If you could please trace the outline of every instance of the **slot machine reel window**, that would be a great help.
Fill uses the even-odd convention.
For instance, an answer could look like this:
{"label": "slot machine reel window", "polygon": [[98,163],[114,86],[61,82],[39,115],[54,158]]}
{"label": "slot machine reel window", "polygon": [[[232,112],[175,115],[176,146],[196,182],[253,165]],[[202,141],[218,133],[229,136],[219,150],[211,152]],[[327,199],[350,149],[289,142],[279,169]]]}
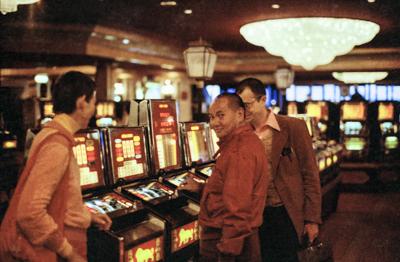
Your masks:
{"label": "slot machine reel window", "polygon": [[177,187],[178,187],[184,184],[190,176],[195,182],[203,184],[205,183],[205,180],[198,177],[191,173],[187,172],[184,173],[176,176],[166,178],[167,181]]}
{"label": "slot machine reel window", "polygon": [[187,132],[186,141],[187,144],[189,148],[190,158],[190,162],[206,162],[211,160],[210,154],[207,147],[206,135],[204,127],[203,127],[199,125],[189,125],[189,126],[186,131]]}
{"label": "slot machine reel window", "polygon": [[152,118],[153,124],[152,122],[153,132],[155,136],[156,163],[157,169],[163,169],[167,170],[177,168],[180,160],[178,138],[179,140],[176,116],[175,107],[170,104],[166,102],[154,102],[152,105],[152,110],[155,117]]}
{"label": "slot machine reel window", "polygon": [[366,145],[366,143],[365,139],[358,137],[353,137],[345,139],[344,143],[346,150],[351,151],[359,151],[364,149]]}
{"label": "slot machine reel window", "polygon": [[132,188],[128,188],[127,191],[139,198],[145,201],[150,201],[172,197],[174,193],[174,191],[166,186],[158,182],[150,182],[152,183],[140,185],[136,187]]}
{"label": "slot machine reel window", "polygon": [[346,122],[343,124],[344,128],[344,134],[347,135],[359,135],[361,131],[362,127],[362,123],[361,122],[353,121],[348,121],[350,122]]}
{"label": "slot machine reel window", "polygon": [[135,178],[135,179],[145,177],[147,170],[145,145],[143,129],[127,129],[123,128],[117,129],[110,129],[110,134],[109,135],[111,142],[111,148],[113,176],[114,180],[123,179],[129,180]]}
{"label": "slot machine reel window", "polygon": [[123,198],[115,193],[110,193],[103,196],[92,198],[85,200],[85,204],[89,211],[96,213],[104,214],[108,214],[112,218],[114,214],[118,213],[118,211],[127,209],[132,208],[136,205],[136,203],[126,200],[128,199]]}
{"label": "slot machine reel window", "polygon": [[80,183],[83,190],[93,188],[100,186],[105,185],[104,179],[103,170],[102,158],[100,148],[100,139],[99,130],[93,131],[82,131],[75,134],[74,139],[76,144],[73,148],[73,152],[77,162],[80,172]]}

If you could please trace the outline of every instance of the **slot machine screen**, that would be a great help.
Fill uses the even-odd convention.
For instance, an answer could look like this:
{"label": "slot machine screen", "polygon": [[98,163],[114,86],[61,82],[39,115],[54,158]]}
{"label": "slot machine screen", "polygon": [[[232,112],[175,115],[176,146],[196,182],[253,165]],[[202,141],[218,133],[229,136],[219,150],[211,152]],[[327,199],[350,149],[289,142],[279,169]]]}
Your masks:
{"label": "slot machine screen", "polygon": [[74,137],[76,144],[73,148],[73,152],[75,157],[77,161],[80,172],[80,182],[82,190],[93,188],[105,185],[104,179],[102,157],[101,153],[100,140],[100,134],[98,130],[87,130],[76,133]]}
{"label": "slot machine screen", "polygon": [[326,103],[322,102],[311,102],[306,105],[306,114],[311,117],[314,117],[318,120],[316,121],[323,120],[328,121],[328,108]]}
{"label": "slot machine screen", "polygon": [[142,178],[147,175],[147,170],[145,146],[144,133],[143,128],[113,128],[109,130],[109,137],[111,149],[111,154],[112,172],[114,181],[121,179],[129,180]]}
{"label": "slot machine screen", "polygon": [[351,137],[345,139],[344,143],[346,150],[353,151],[359,151],[364,149],[366,145],[366,143],[365,139],[358,137]]}
{"label": "slot machine screen", "polygon": [[393,132],[393,133],[397,132],[396,128],[395,128],[396,126],[392,123],[394,122],[382,122],[380,125],[380,129],[381,127],[382,134],[387,134]]}
{"label": "slot machine screen", "polygon": [[342,125],[344,125],[344,134],[347,135],[359,135],[361,131],[362,127],[362,123],[361,122],[353,121],[348,121],[350,122],[346,122]]}
{"label": "slot machine screen", "polygon": [[166,186],[158,182],[152,182],[148,184],[143,184],[136,187],[127,188],[127,191],[139,198],[145,201],[151,201],[160,198],[169,197],[173,195],[174,193],[175,192]]}
{"label": "slot machine screen", "polygon": [[209,178],[212,174],[212,172],[213,170],[211,166],[207,167],[206,167],[199,170],[201,173],[207,175]]}
{"label": "slot machine screen", "polygon": [[54,116],[53,107],[53,106],[52,102],[45,102],[44,105],[44,116],[46,117],[50,117]]}
{"label": "slot machine screen", "polygon": [[167,181],[177,187],[178,187],[185,183],[190,176],[195,182],[203,184],[205,183],[205,180],[198,177],[191,173],[187,172],[184,173],[176,176],[166,178]]}
{"label": "slot machine screen", "polygon": [[178,139],[179,139],[177,123],[176,107],[174,101],[155,101],[153,100],[151,104],[152,106],[151,110],[153,115],[152,120],[153,133],[154,137],[155,153],[155,157],[156,171],[161,169],[168,170],[175,169],[180,167],[180,152]]}
{"label": "slot machine screen", "polygon": [[298,110],[297,105],[295,102],[289,102],[288,105],[288,109],[287,111],[289,116],[292,115],[296,115],[298,114]]}
{"label": "slot machine screen", "polygon": [[342,120],[365,120],[366,118],[366,107],[364,103],[360,102],[361,103],[344,103],[342,106]]}
{"label": "slot machine screen", "polygon": [[393,136],[388,136],[385,138],[385,142],[384,142],[386,150],[387,149],[394,149],[398,148],[399,143],[398,138],[399,137]]}
{"label": "slot machine screen", "polygon": [[186,123],[186,134],[185,138],[189,153],[189,162],[201,162],[199,163],[210,161],[211,159],[210,153],[207,146],[206,135],[206,131],[204,125],[198,124]]}
{"label": "slot machine screen", "polygon": [[378,109],[378,121],[387,120],[393,120],[394,116],[394,108],[393,104],[386,104],[380,103]]}
{"label": "slot machine screen", "polygon": [[211,145],[213,149],[212,152],[212,157],[214,157],[214,156],[219,149],[218,143],[219,139],[216,134],[214,130],[212,129],[211,128],[210,133]]}
{"label": "slot machine screen", "polygon": [[113,213],[116,213],[121,210],[126,209],[133,208],[134,204],[130,201],[124,198],[113,192],[105,195],[92,198],[88,199],[85,199],[84,202],[87,208],[92,212],[102,214],[107,214],[111,216],[112,216]]}

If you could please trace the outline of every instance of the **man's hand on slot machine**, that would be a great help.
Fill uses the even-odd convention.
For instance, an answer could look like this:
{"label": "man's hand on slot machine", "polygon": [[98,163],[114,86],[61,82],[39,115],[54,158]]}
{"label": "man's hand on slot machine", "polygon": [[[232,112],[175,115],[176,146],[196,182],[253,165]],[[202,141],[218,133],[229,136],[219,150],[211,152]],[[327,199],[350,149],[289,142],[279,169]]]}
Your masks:
{"label": "man's hand on slot machine", "polygon": [[191,177],[187,177],[186,181],[181,185],[178,188],[178,190],[185,190],[193,192],[200,192],[202,188],[202,185]]}
{"label": "man's hand on slot machine", "polygon": [[108,215],[105,214],[91,213],[91,221],[95,226],[101,230],[109,230],[111,226],[112,222]]}

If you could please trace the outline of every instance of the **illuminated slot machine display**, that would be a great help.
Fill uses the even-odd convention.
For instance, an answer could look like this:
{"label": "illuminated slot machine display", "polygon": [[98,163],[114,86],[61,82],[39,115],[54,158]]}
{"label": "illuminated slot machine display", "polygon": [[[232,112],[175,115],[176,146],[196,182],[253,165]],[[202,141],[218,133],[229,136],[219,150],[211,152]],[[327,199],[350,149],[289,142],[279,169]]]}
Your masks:
{"label": "illuminated slot machine display", "polygon": [[40,126],[42,126],[47,123],[51,121],[54,117],[55,115],[53,111],[53,103],[50,101],[40,101],[40,111],[41,115],[40,122]]}
{"label": "illuminated slot machine display", "polygon": [[381,146],[385,155],[393,154],[394,152],[398,151],[399,145],[399,132],[398,119],[396,122],[396,117],[398,114],[394,103],[386,102],[380,102],[378,105],[378,121],[381,132]]}
{"label": "illuminated slot machine display", "polygon": [[[198,252],[198,242],[199,238],[198,223],[198,215],[200,208],[198,204],[193,200],[182,194],[178,194],[176,187],[189,176],[194,175],[187,170],[182,168],[182,164],[181,151],[179,145],[179,134],[176,110],[176,105],[174,100],[143,100],[138,105],[139,110],[132,110],[134,101],[131,102],[131,112],[138,112],[139,121],[134,121],[149,129],[149,153],[151,159],[153,179],[148,179],[126,186],[122,187],[122,192],[128,196],[141,200],[148,208],[167,221],[166,255],[168,261],[175,261],[184,259],[188,259]],[[166,184],[166,180],[171,181]]]}
{"label": "illuminated slot machine display", "polygon": [[295,117],[304,120],[305,122],[310,135],[312,138],[313,142],[313,146],[315,153],[317,165],[319,169],[320,172],[323,172],[328,166],[328,162],[332,161],[327,159],[331,158],[331,155],[326,153],[326,141],[323,141],[319,139],[319,132],[317,124],[316,119],[305,114],[297,114],[299,115],[294,115],[291,117]]}
{"label": "illuminated slot machine display", "polygon": [[326,102],[318,101],[319,102],[314,101],[310,101],[309,103],[308,101],[305,107],[306,115],[310,116],[315,118],[319,129],[320,131],[320,137],[322,138],[326,138],[326,135],[328,127],[328,122],[329,112],[328,105]]}
{"label": "illuminated slot machine display", "polygon": [[[90,260],[97,261],[146,261],[145,258],[153,260],[150,261],[160,261],[164,259],[164,222],[156,216],[145,209],[140,201],[130,199],[125,197],[110,186],[115,181],[111,176],[108,180],[104,174],[104,162],[103,160],[105,147],[100,141],[104,141],[107,134],[98,132],[100,130],[93,129],[89,130],[82,130],[75,135],[75,139],[76,145],[72,148],[80,170],[81,187],[83,192],[84,202],[89,211],[96,213],[107,214],[113,221],[110,231],[101,231],[91,228],[88,232],[88,256]],[[133,169],[132,174],[128,175],[126,170],[122,176],[126,178],[140,176],[144,174],[145,168],[140,169]],[[132,161],[131,155],[125,156],[123,151],[122,156],[122,164],[114,168],[111,172],[124,165],[124,161]],[[130,149],[123,149],[132,152],[134,143],[134,136],[132,136],[131,142],[127,142]],[[115,146],[117,155],[120,155],[119,146]],[[126,164],[131,168],[132,164]],[[120,140],[125,140],[121,136]],[[138,160],[144,162],[144,160]]]}
{"label": "illuminated slot machine display", "polygon": [[299,114],[298,109],[297,103],[295,102],[288,102],[287,107],[287,115],[292,116],[297,115]]}
{"label": "illuminated slot machine display", "polygon": [[195,168],[196,172],[203,177],[207,178],[211,175],[215,160],[212,158],[215,146],[218,147],[218,145],[213,145],[214,141],[211,137],[213,131],[209,127],[209,123],[181,123],[181,130],[185,159],[186,165]]}
{"label": "illuminated slot machine display", "polygon": [[367,110],[365,102],[344,102],[341,106],[341,120],[340,126],[341,132],[341,136],[344,146],[344,158],[351,160],[365,160],[368,153],[368,129],[366,124],[367,114]]}
{"label": "illuminated slot machine display", "polygon": [[116,120],[115,119],[115,103],[111,101],[108,101],[104,102],[98,102],[96,106],[96,125],[99,127],[103,127],[116,126],[117,124]]}

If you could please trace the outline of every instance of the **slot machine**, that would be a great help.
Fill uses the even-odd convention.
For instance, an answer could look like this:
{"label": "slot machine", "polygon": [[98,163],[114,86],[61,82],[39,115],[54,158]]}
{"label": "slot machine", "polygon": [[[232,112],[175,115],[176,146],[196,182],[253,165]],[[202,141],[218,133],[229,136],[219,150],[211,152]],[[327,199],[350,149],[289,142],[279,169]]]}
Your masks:
{"label": "slot machine", "polygon": [[367,106],[365,102],[355,102],[350,101],[341,103],[341,116],[340,123],[341,137],[344,147],[344,157],[349,160],[357,160],[361,161],[366,160],[368,153],[368,149],[369,145],[368,138],[369,132],[366,121],[367,119]]}
{"label": "slot machine", "polygon": [[99,127],[103,127],[116,126],[117,122],[115,118],[116,112],[115,106],[115,102],[111,101],[101,101],[103,102],[98,102],[96,106],[96,116],[95,114],[96,122],[96,126]]}
{"label": "slot machine", "polygon": [[[73,149],[80,171],[80,180],[85,204],[90,212],[107,214],[112,220],[112,228],[108,231],[102,231],[92,228],[88,229],[88,258],[92,261],[164,261],[164,246],[165,222],[154,214],[145,209],[140,201],[128,199],[113,188],[119,178],[130,179],[146,176],[145,148],[143,130],[125,128],[125,129],[99,131],[95,129],[82,130],[75,135],[76,144]],[[135,163],[140,163],[140,167],[135,166]],[[113,176],[106,176],[107,172]]]}
{"label": "slot machine", "polygon": [[[186,166],[189,166],[195,169],[195,172],[201,176],[207,179],[211,175],[213,167],[215,163],[213,156],[218,149],[218,145],[216,143],[216,139],[215,133],[210,128],[208,123],[200,123],[188,122],[186,123],[180,123],[181,127],[181,135],[184,152]],[[213,134],[215,136],[213,140],[212,138]]]}
{"label": "slot machine", "polygon": [[381,133],[381,139],[380,144],[383,151],[384,156],[396,153],[399,147],[399,132],[398,119],[395,118],[400,114],[396,111],[395,103],[387,102],[379,102],[378,105],[378,122]]}
{"label": "slot machine", "polygon": [[329,122],[328,123],[329,117],[329,113],[328,104],[325,102],[321,101],[315,102],[317,101],[310,101],[306,103],[305,108],[306,115],[313,117],[316,119],[317,124],[320,131],[320,136],[323,140],[327,138],[327,133]]}
{"label": "slot machine", "polygon": [[[7,130],[0,127],[0,191],[7,191],[11,189],[16,185],[18,178],[19,171],[22,161],[18,156],[18,144],[17,137],[13,134]],[[0,120],[0,126],[1,124],[1,118]]]}
{"label": "slot machine", "polygon": [[40,125],[41,127],[52,120],[53,119],[55,115],[53,111],[53,103],[50,101],[45,101],[41,100],[39,104],[40,108],[40,113],[41,117],[40,120]]}
{"label": "slot machine", "polygon": [[139,199],[151,210],[167,221],[167,228],[168,236],[166,242],[166,253],[168,261],[185,261],[198,252],[198,242],[199,238],[198,223],[198,215],[200,208],[196,202],[188,197],[178,193],[173,183],[179,184],[187,176],[194,175],[186,169],[182,168],[182,160],[180,146],[176,109],[176,105],[174,100],[144,100],[139,103],[131,100],[131,107],[130,112],[138,112],[138,120],[131,120],[132,123],[138,123],[148,128],[149,134],[149,148],[153,178],[122,187],[122,192],[126,195],[135,199]]}

